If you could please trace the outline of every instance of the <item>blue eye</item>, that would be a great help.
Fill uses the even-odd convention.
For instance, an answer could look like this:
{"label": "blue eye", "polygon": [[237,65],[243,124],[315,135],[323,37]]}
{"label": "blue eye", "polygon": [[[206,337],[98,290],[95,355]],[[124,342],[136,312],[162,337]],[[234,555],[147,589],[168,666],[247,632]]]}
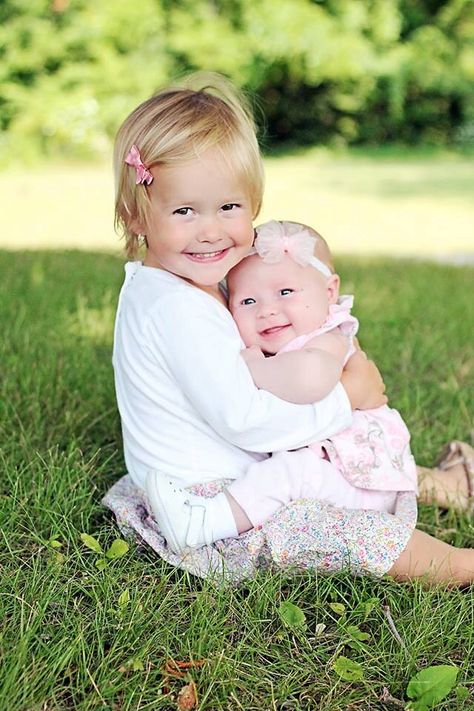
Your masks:
{"label": "blue eye", "polygon": [[256,303],[256,300],[251,297],[249,297],[244,299],[239,303],[242,305],[252,305]]}
{"label": "blue eye", "polygon": [[173,214],[183,215],[184,216],[189,215],[192,209],[193,208],[187,207],[181,207],[183,208],[179,208],[174,211]]}
{"label": "blue eye", "polygon": [[280,290],[280,294],[281,296],[285,296],[290,294],[294,292],[294,290],[290,288],[285,288]]}

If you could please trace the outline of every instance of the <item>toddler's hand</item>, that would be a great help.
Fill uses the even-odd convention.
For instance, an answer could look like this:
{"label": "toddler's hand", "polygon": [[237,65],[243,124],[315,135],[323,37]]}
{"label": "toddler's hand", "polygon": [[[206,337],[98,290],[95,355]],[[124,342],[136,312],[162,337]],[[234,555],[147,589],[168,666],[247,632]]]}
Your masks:
{"label": "toddler's hand", "polygon": [[249,364],[257,360],[264,359],[265,357],[260,347],[256,346],[252,346],[241,351],[241,355],[246,363]]}
{"label": "toddler's hand", "polygon": [[352,409],[370,409],[379,407],[387,403],[388,399],[385,395],[385,386],[381,375],[377,367],[373,361],[367,359],[366,354],[359,349],[349,360],[345,367],[341,377],[341,383],[345,389],[351,403]]}

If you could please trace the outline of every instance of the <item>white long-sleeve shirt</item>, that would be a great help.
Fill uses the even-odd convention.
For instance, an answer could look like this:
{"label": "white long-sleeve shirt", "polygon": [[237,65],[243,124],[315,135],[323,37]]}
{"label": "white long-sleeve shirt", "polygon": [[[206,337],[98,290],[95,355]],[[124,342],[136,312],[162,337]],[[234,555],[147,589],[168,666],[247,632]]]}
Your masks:
{"label": "white long-sleeve shirt", "polygon": [[176,276],[165,271],[133,262],[126,265],[126,277],[120,296],[116,319],[113,360],[117,400],[121,417],[126,467],[136,484],[143,487],[148,470],[157,470],[181,478],[185,485],[227,477],[236,478],[243,474],[251,464],[266,457],[269,452],[294,449],[325,438],[347,427],[351,421],[350,403],[344,390],[340,384],[323,400],[313,405],[294,405],[256,388],[240,352],[245,347],[229,311],[213,297]]}

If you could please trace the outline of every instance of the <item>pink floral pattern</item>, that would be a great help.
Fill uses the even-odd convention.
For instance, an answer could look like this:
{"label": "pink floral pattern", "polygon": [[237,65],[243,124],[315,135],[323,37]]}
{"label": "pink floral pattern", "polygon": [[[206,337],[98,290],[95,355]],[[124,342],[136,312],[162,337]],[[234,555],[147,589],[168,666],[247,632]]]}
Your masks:
{"label": "pink floral pattern", "polygon": [[[358,488],[385,491],[417,491],[417,478],[416,465],[409,446],[410,434],[399,413],[387,406],[370,410],[358,410],[353,413],[353,421],[350,427],[327,440],[309,445],[318,456],[327,456],[349,482]],[[286,352],[302,348],[312,339],[336,328],[351,338],[358,332],[358,321],[351,313],[353,299],[351,295],[340,296],[339,303],[329,306],[329,315],[322,326],[309,334],[296,338],[286,345],[280,352]],[[346,360],[354,352],[354,348],[350,346]]]}
{"label": "pink floral pattern", "polygon": [[[388,571],[406,546],[416,524],[417,514],[416,495],[412,492],[398,493],[395,513],[337,508],[314,500],[296,501],[278,511],[264,524],[235,539],[228,539],[190,552],[180,558],[169,549],[150,513],[150,508],[144,492],[135,486],[129,476],[124,476],[115,483],[103,499],[103,504],[112,510],[123,533],[132,536],[138,541],[149,545],[168,563],[202,577],[212,577],[223,583],[236,583],[252,577],[261,569],[285,570],[289,573],[305,570],[315,570],[328,573],[349,569],[355,575],[382,576]],[[229,484],[229,479],[189,488],[195,493],[212,497]]]}
{"label": "pink floral pattern", "polygon": [[[115,514],[120,529],[137,540],[150,546],[168,563],[202,577],[212,577],[219,583],[236,583],[252,577],[261,569],[285,570],[289,573],[310,569],[329,573],[348,569],[355,575],[381,576],[388,572],[406,546],[417,521],[416,484],[408,485],[404,478],[412,462],[409,446],[409,434],[398,413],[387,408],[356,413],[353,426],[339,435],[313,446],[321,454],[321,445],[340,467],[342,472],[357,486],[398,491],[394,513],[338,508],[316,500],[298,500],[277,511],[268,521],[235,539],[226,539],[213,545],[190,551],[180,558],[170,550],[150,512],[150,507],[144,491],[134,485],[129,475],[121,477],[112,487],[101,502]],[[332,325],[327,324],[326,331],[338,326],[354,334],[358,322],[350,313],[353,299],[332,307]],[[189,490],[203,496],[214,496],[231,482],[227,479],[193,486]]]}
{"label": "pink floral pattern", "polygon": [[358,411],[354,412],[352,425],[332,438],[310,446],[317,454],[321,455],[322,449],[326,451],[329,458],[349,482],[358,488],[388,491],[417,491],[417,482],[416,465],[409,446],[410,435],[399,413],[391,408],[385,406],[374,410]]}

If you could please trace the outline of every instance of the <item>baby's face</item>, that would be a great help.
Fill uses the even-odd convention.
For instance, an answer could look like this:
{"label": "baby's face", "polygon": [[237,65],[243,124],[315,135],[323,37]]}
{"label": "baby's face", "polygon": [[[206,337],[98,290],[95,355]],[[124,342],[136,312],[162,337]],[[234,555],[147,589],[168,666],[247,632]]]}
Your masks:
{"label": "baby's face", "polygon": [[329,304],[338,300],[338,280],[335,276],[327,278],[312,266],[301,267],[286,255],[278,264],[267,264],[257,255],[245,259],[231,271],[228,277],[229,299],[229,307],[246,347],[256,345],[269,354],[274,354],[296,337],[310,333],[322,325],[328,314]]}

